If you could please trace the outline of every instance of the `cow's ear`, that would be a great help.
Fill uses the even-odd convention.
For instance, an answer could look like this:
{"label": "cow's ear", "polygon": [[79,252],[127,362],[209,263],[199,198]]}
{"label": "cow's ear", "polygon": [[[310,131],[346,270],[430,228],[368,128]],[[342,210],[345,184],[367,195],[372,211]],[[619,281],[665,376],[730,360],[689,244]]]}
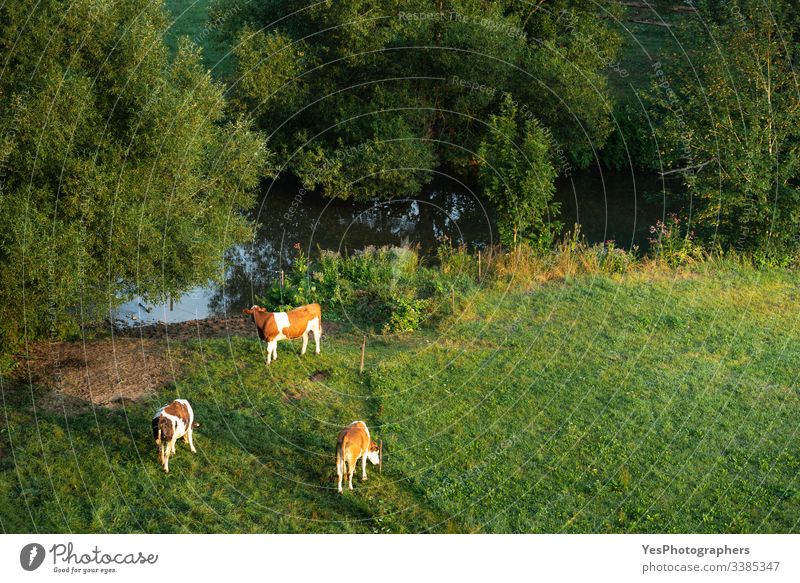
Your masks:
{"label": "cow's ear", "polygon": [[242,312],[244,314],[251,315],[253,312],[253,310],[251,309],[243,309]]}

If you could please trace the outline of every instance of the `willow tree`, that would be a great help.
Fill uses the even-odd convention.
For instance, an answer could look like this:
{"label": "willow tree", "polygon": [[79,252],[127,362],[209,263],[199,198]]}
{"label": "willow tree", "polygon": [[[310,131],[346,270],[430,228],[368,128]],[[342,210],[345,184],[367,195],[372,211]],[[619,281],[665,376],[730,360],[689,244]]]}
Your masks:
{"label": "willow tree", "polygon": [[474,177],[478,146],[488,131],[487,116],[498,112],[503,94],[509,92],[551,130],[554,150],[563,150],[563,165],[586,166],[612,130],[610,97],[603,69],[614,59],[619,43],[611,25],[621,6],[615,1],[546,0],[542,2],[467,0],[388,0],[379,3],[363,0],[310,3],[298,0],[253,0],[232,15],[228,3],[220,0],[216,13],[231,15],[223,22],[236,50],[237,72],[231,83],[234,102],[241,110],[254,113],[260,127],[271,134],[281,155],[282,168],[299,176],[307,187],[319,188],[329,196],[367,198],[416,194],[440,165],[464,177]]}
{"label": "willow tree", "polygon": [[228,118],[221,85],[214,84],[200,63],[198,49],[185,41],[172,59],[161,38],[168,22],[160,4],[129,1],[106,3],[57,0],[22,0],[0,6],[0,52],[6,61],[0,80],[0,158],[2,165],[0,208],[0,339],[6,348],[23,337],[58,336],[74,330],[80,322],[108,315],[110,308],[135,294],[157,301],[218,276],[224,249],[247,236],[251,227],[243,211],[254,203],[253,191],[269,157],[264,139],[252,131],[246,118]]}

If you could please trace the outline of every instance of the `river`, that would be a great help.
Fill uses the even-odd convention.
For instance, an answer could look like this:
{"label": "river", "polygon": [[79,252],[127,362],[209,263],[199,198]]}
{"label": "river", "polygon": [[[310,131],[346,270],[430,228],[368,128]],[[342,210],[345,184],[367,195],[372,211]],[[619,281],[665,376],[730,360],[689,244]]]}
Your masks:
{"label": "river", "polygon": [[[430,256],[445,237],[474,249],[492,245],[498,241],[493,222],[494,211],[473,187],[440,175],[417,197],[367,203],[328,199],[304,191],[289,179],[266,186],[252,215],[258,226],[252,242],[232,249],[225,256],[227,278],[223,285],[210,285],[193,289],[172,304],[145,305],[137,298],[121,306],[116,314],[118,322],[131,323],[178,322],[237,313],[277,277],[297,243],[312,256],[320,249],[348,252],[370,246],[417,244],[423,255]],[[669,207],[669,191],[674,185],[664,184],[658,175],[649,173],[605,172],[594,169],[558,179],[555,199],[560,205],[560,220],[567,229],[580,222],[582,232],[590,243],[614,240],[618,247],[647,249],[649,227],[664,217]]]}

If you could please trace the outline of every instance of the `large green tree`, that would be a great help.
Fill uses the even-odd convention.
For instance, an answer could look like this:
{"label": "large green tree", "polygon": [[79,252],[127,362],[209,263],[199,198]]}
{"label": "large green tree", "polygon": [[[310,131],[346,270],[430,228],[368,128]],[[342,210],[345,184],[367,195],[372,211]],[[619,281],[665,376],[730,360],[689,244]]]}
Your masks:
{"label": "large green tree", "polygon": [[308,187],[318,187],[331,196],[365,198],[415,194],[438,166],[447,166],[465,177],[477,168],[476,149],[488,131],[487,116],[498,111],[503,94],[509,92],[552,131],[555,150],[564,150],[564,162],[584,167],[611,131],[609,93],[603,70],[614,58],[619,43],[610,25],[620,5],[610,0],[589,3],[578,0],[513,1],[459,0],[340,0],[313,4],[298,0],[254,0],[232,14],[227,2],[218,2],[217,13],[230,15],[225,22],[227,33],[233,37],[238,67],[231,85],[235,102],[243,111],[254,112],[261,127],[274,136],[283,168],[298,175]]}
{"label": "large green tree", "polygon": [[252,131],[246,118],[227,118],[222,90],[200,64],[198,49],[185,41],[172,58],[161,39],[168,23],[160,3],[127,1],[105,2],[87,0],[21,0],[0,6],[0,53],[3,59],[0,86],[0,341],[6,344],[43,335],[60,335],[75,328],[76,323],[107,315],[112,306],[136,294],[155,301],[219,276],[223,250],[248,236],[251,227],[243,211],[254,203],[254,189],[269,157],[263,137]]}
{"label": "large green tree", "polygon": [[800,10],[796,2],[781,0],[734,1],[722,3],[716,1],[699,3],[699,18],[692,19],[680,34],[687,53],[682,67],[676,58],[670,67],[655,66],[656,82],[653,90],[661,156],[670,171],[683,177],[688,195],[684,209],[690,225],[710,245],[746,252],[765,262],[787,262],[797,255],[800,241],[800,82],[796,69],[800,55]]}

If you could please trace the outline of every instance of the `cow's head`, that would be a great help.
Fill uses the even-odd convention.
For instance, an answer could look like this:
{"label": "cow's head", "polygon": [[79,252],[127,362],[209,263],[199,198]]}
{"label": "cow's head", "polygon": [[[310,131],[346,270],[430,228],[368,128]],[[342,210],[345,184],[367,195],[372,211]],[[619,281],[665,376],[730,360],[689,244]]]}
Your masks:
{"label": "cow's head", "polygon": [[157,425],[157,429],[155,437],[156,444],[159,445],[163,442],[171,442],[175,429],[175,421],[163,415],[158,417]]}
{"label": "cow's head", "polygon": [[369,461],[374,465],[379,465],[382,461],[382,443],[380,445],[373,440],[371,440],[369,450],[366,456]]}
{"label": "cow's head", "polygon": [[175,422],[162,414],[154,422],[154,436],[156,445],[158,449],[158,460],[161,465],[165,465],[165,459],[168,455],[169,444],[172,440],[175,430]]}
{"label": "cow's head", "polygon": [[268,313],[266,309],[257,305],[253,305],[251,308],[247,309],[243,309],[241,313],[249,315],[254,318],[254,314],[258,312]]}

